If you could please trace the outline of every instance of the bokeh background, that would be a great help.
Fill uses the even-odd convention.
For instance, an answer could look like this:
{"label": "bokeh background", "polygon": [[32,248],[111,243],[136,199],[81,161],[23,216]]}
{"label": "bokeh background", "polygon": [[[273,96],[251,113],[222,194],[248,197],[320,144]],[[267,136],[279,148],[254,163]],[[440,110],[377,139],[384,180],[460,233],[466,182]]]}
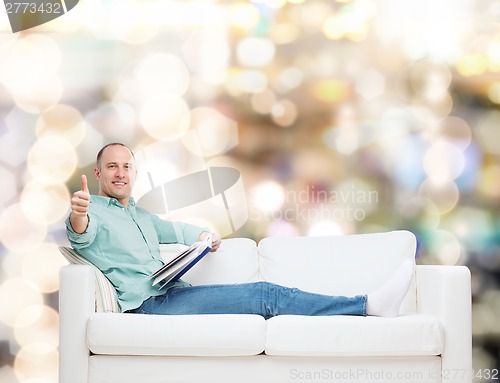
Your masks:
{"label": "bokeh background", "polygon": [[[97,191],[92,175],[95,154],[103,144],[119,140],[132,148],[157,182],[165,182],[210,166],[227,166],[239,170],[244,188],[234,202],[247,207],[243,225],[229,229],[202,209],[171,213],[171,217],[207,224],[227,237],[246,236],[257,240],[267,235],[335,235],[404,229],[413,231],[418,239],[418,264],[468,265],[473,275],[473,362],[474,370],[497,369],[500,357],[500,249],[500,1],[494,0],[287,0],[247,1],[82,0],[71,12],[44,25],[14,35],[0,6],[0,383],[57,383],[58,307],[58,269],[65,263],[56,246],[66,243],[64,225],[71,193],[79,189],[80,173],[89,175],[91,192]],[[146,181],[138,183],[138,196],[148,191]],[[479,375],[474,381],[497,381]]]}

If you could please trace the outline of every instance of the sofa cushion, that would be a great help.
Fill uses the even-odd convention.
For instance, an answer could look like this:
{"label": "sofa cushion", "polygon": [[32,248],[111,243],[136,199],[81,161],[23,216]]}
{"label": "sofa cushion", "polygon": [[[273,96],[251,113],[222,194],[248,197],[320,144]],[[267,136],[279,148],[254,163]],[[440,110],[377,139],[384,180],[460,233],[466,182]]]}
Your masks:
{"label": "sofa cushion", "polygon": [[442,326],[435,317],[422,314],[415,314],[391,318],[344,316],[318,317],[292,316],[280,316],[269,319],[267,325],[266,354],[272,355],[303,356],[418,356],[440,355],[443,350],[444,338]]}
{"label": "sofa cushion", "polygon": [[124,355],[207,356],[236,356],[255,355],[264,352],[266,323],[263,317],[255,315],[179,315],[173,316],[161,315],[96,313],[89,318],[87,329],[87,341],[89,349],[95,354]]}
{"label": "sofa cushion", "polygon": [[[330,295],[343,295],[350,296],[369,293],[382,285],[400,265],[405,258],[415,262],[416,242],[415,236],[410,231],[391,231],[393,232],[335,236],[313,237],[291,237],[287,238],[273,237],[264,238],[259,242],[258,247],[260,257],[259,270],[262,279],[273,283],[302,289],[302,290]],[[416,311],[416,286],[413,280],[402,308],[403,313]]]}

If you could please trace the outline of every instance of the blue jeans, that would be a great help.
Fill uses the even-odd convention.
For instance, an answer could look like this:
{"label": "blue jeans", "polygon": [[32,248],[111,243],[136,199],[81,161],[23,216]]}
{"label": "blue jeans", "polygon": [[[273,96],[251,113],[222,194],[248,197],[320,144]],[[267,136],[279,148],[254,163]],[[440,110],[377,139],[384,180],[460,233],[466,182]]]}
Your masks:
{"label": "blue jeans", "polygon": [[146,314],[181,315],[206,314],[255,314],[260,315],[267,319],[279,315],[306,315],[310,316],[349,315],[366,316],[366,295],[359,295],[354,297],[332,296],[305,292],[295,288],[289,288],[266,282],[256,282],[247,284],[195,286],[171,288],[163,295],[152,297],[143,302],[141,306],[130,312]]}

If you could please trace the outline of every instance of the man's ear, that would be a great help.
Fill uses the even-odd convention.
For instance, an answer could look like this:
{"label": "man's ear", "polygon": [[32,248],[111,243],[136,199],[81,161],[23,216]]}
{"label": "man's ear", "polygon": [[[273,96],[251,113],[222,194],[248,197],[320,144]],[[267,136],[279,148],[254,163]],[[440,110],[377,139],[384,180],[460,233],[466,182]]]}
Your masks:
{"label": "man's ear", "polygon": [[98,168],[94,168],[94,174],[96,179],[99,180],[100,178],[100,170]]}

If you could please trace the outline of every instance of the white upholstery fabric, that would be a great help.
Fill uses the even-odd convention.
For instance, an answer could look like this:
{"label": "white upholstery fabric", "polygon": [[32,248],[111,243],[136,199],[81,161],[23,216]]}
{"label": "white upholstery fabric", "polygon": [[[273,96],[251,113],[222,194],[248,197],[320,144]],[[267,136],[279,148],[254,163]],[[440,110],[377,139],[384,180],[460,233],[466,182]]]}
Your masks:
{"label": "white upholstery fabric", "polygon": [[214,253],[209,253],[198,263],[184,275],[182,279],[194,285],[218,284],[245,283],[257,281],[258,273],[258,267],[257,246],[254,240],[243,238],[234,238],[232,239],[224,239],[218,251]]}
{"label": "white upholstery fabric", "polygon": [[[415,262],[416,241],[415,237],[411,232],[402,230],[382,233],[336,236],[314,237],[292,237],[288,238],[270,237],[262,239],[258,244],[259,258],[259,270],[261,278],[267,281],[308,291],[332,295],[341,295],[352,296],[360,294],[366,294],[380,287],[397,269],[405,258]],[[402,313],[415,311],[416,293],[415,283],[413,281],[402,306]]]}
{"label": "white upholstery fabric", "polygon": [[441,363],[439,357],[310,357],[292,357],[260,355],[248,357],[146,357],[110,356],[90,356],[90,364],[89,383],[164,383],[168,382],[183,383],[189,382],[216,383],[226,382],[231,383],[328,383],[335,382],[354,383],[441,383]]}
{"label": "white upholstery fabric", "polygon": [[111,314],[102,313],[93,315],[88,319],[87,332],[87,338],[89,349],[96,354],[125,355],[227,356],[255,355],[263,352],[265,345],[266,323],[263,317],[255,315],[205,315],[167,316],[132,314]]}
{"label": "white upholstery fabric", "polygon": [[269,319],[267,323],[267,331],[266,354],[272,355],[305,356],[413,356],[440,355],[443,349],[444,339],[442,327],[437,318],[427,315],[409,315],[392,318],[341,316],[327,317],[281,316]]}

